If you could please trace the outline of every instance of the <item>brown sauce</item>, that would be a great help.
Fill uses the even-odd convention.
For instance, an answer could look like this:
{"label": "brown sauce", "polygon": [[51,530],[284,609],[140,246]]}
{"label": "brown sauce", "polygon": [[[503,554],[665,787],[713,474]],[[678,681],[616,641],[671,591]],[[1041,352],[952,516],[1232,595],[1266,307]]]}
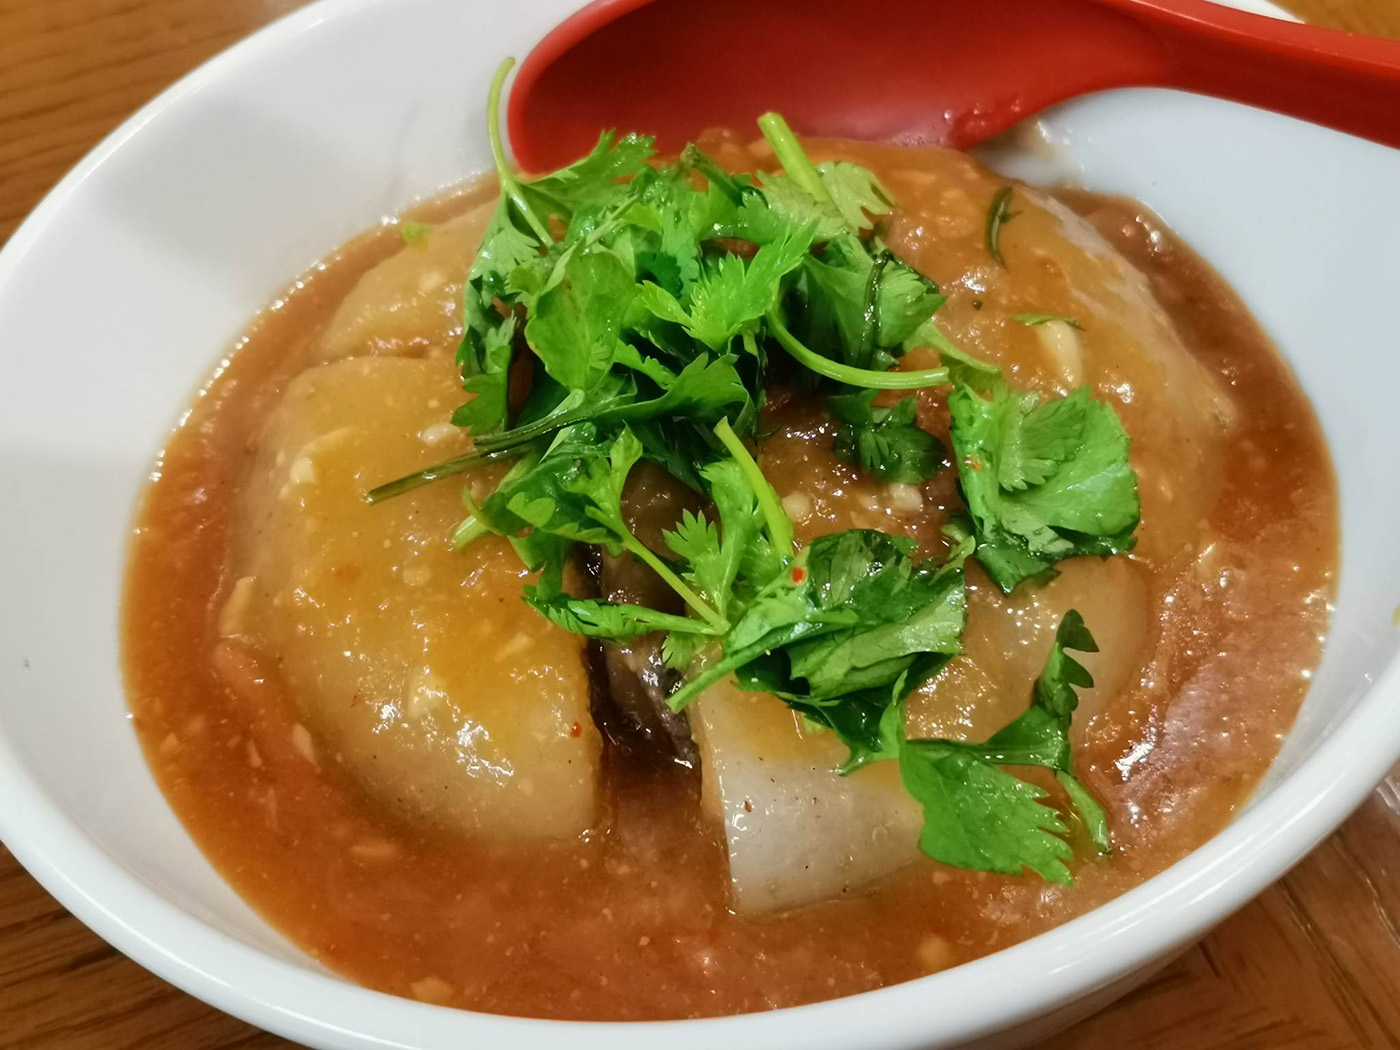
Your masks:
{"label": "brown sauce", "polygon": [[[370,794],[326,751],[309,760],[306,739],[274,654],[228,645],[218,623],[234,583],[237,510],[258,429],[290,380],[315,358],[318,337],[359,276],[403,247],[394,229],[375,231],[348,245],[257,320],[171,439],[139,513],[128,573],[123,625],[129,699],[151,767],[175,810],[214,865],[264,917],[319,961],[357,981],[394,993],[483,1011],[556,1018],[647,1019],[729,1014],[827,999],[914,978],[1003,948],[1094,907],[1164,868],[1219,830],[1246,799],[1288,732],[1320,654],[1337,559],[1336,492],[1326,451],[1308,403],[1256,322],[1214,272],[1135,203],[1068,191],[1058,198],[1083,216],[1143,275],[1188,350],[1232,406],[1216,443],[1192,474],[1195,492],[1171,491],[1184,453],[1160,420],[1172,411],[1124,377],[1088,375],[1101,396],[1117,396],[1144,488],[1142,544],[1121,566],[1143,593],[1144,620],[1123,636],[1114,686],[1082,724],[1076,766],[1109,810],[1118,851],[1110,861],[1080,860],[1073,888],[912,863],[860,892],[774,915],[744,918],[728,910],[724,839],[703,810],[698,774],[603,738],[603,813],[590,834],[554,844],[489,843],[422,826]],[[1054,387],[1037,334],[1005,324],[1005,315],[1035,307],[1073,314],[1075,302],[1052,302],[1065,277],[1052,250],[1039,253],[1034,215],[1005,228],[1008,274],[993,274],[980,254],[980,188],[990,178],[962,158],[851,145],[840,152],[878,170],[904,207],[890,242],[948,292],[940,323],[980,350],[990,343],[1018,382]],[[936,550],[937,526],[954,497],[949,470],[898,511],[859,496],[863,481],[829,457],[830,423],[805,405],[775,403],[762,465],[800,512],[800,537],[859,523],[902,529]],[[951,707],[932,690],[923,717],[945,732],[973,731],[986,712]],[[466,210],[484,191],[471,191],[414,216],[431,220]],[[973,617],[1000,605],[973,571]],[[920,420],[932,431],[947,430],[935,397],[926,397]],[[942,689],[960,693],[970,662]],[[1087,325],[1086,342],[1119,337]]]}

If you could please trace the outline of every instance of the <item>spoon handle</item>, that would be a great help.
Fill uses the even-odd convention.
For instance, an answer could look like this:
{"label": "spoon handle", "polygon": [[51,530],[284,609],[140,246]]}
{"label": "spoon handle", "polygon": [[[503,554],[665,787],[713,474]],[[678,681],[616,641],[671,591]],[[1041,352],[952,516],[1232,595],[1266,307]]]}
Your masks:
{"label": "spoon handle", "polygon": [[1378,39],[1244,12],[1199,0],[1096,0],[1103,5],[1127,13],[1156,34],[1167,54],[1164,85],[1250,104],[1314,122],[1394,147],[1400,147],[1400,41]]}

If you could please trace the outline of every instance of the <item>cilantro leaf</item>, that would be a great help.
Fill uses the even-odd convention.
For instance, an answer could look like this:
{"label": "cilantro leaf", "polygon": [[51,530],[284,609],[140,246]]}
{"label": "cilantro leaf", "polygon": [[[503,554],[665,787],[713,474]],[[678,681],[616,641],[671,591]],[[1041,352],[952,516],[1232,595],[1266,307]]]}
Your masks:
{"label": "cilantro leaf", "polygon": [[552,377],[568,388],[592,387],[610,368],[617,351],[622,319],[636,291],[633,274],[614,253],[600,248],[573,253],[556,269],[549,284],[536,297],[524,332],[531,348]]}
{"label": "cilantro leaf", "polygon": [[878,346],[891,348],[898,346],[910,338],[946,301],[937,284],[906,264],[896,259],[883,271],[878,290]]}
{"label": "cilantro leaf", "polygon": [[761,188],[761,198],[750,198],[743,201],[734,218],[734,223],[729,232],[761,244],[776,240],[789,230],[810,227],[815,241],[820,243],[837,239],[850,233],[850,226],[832,201],[819,201],[788,176],[764,174]]}
{"label": "cilantro leaf", "polygon": [[893,590],[888,599],[899,607],[885,610],[879,620],[871,616],[859,625],[819,639],[798,642],[788,649],[791,678],[805,680],[806,689],[796,694],[814,702],[840,697],[844,694],[894,683],[914,662],[911,658],[919,654],[936,654],[945,658],[959,653],[966,614],[962,579],[959,570],[914,574],[909,585]]}
{"label": "cilantro leaf", "polygon": [[1012,419],[1020,418],[1018,423],[1003,428],[997,467],[997,480],[1003,489],[1017,491],[1044,483],[1060,464],[1072,457],[1082,439],[1087,416],[1092,403],[1082,389],[1069,397],[1040,404],[1038,396],[1032,393],[1020,393],[1012,402]]}
{"label": "cilantro leaf", "polygon": [[505,426],[508,416],[509,375],[512,362],[516,324],[513,316],[497,324],[474,330],[472,340],[463,339],[463,349],[469,352],[460,355],[463,374],[463,389],[471,397],[455,410],[451,419],[453,424],[473,434],[483,434],[498,430]]}
{"label": "cilantro leaf", "polygon": [[555,215],[567,221],[578,208],[605,189],[639,173],[654,153],[652,138],[629,133],[619,138],[614,130],[604,130],[590,153],[575,162],[546,176],[522,183],[521,188],[526,199],[541,216]]}
{"label": "cilantro leaf", "polygon": [[1021,580],[1050,572],[1057,561],[1080,555],[1107,555],[1130,549],[1140,514],[1136,477],[1128,462],[1129,440],[1111,407],[1090,397],[1088,387],[1042,405],[1037,394],[1015,391],[997,382],[986,399],[962,383],[949,395],[953,441],[961,486],[977,535],[977,557],[992,578],[1008,594]]}
{"label": "cilantro leaf", "polygon": [[726,558],[722,555],[718,526],[704,516],[687,510],[673,529],[663,533],[667,546],[679,557],[690,564],[690,568],[686,575],[697,587],[713,596],[723,591],[727,601],[727,586],[720,585],[732,582],[732,574],[725,572]]}
{"label": "cilantro leaf", "polygon": [[874,407],[876,391],[868,390],[851,394],[829,396],[827,402],[833,414],[842,424],[835,435],[833,450],[837,457],[875,478],[886,483],[919,484],[933,477],[941,467],[945,452],[942,443],[937,438],[918,427],[916,420],[916,403],[913,397],[904,398],[888,409]]}
{"label": "cilantro leaf", "polygon": [[1066,651],[1098,652],[1098,647],[1077,610],[1068,610],[1058,628],[1055,640],[1043,670],[1035,684],[1031,708],[1015,721],[993,736],[986,745],[987,751],[999,753],[996,760],[1005,763],[1040,765],[1053,769],[1058,780],[1069,796],[1097,850],[1106,855],[1111,849],[1106,815],[1102,807],[1073,774],[1069,734],[1073,713],[1079,704],[1075,688],[1092,688],[1095,682],[1087,670]]}
{"label": "cilantro leaf", "polygon": [[1049,882],[1068,884],[1071,880],[1066,864],[1073,852],[1062,837],[1068,830],[1055,810],[1041,803],[1047,793],[980,758],[975,752],[954,742],[939,740],[908,740],[899,751],[899,768],[905,788],[923,807],[925,822],[919,841],[921,850],[933,859],[961,868],[1018,876],[1028,867]]}
{"label": "cilantro leaf", "polygon": [[924,805],[925,823],[920,844],[925,853],[941,861],[963,867],[1017,875],[1027,866],[1049,881],[1068,883],[1071,877],[1064,863],[1073,853],[1063,838],[1069,831],[1054,810],[1042,804],[1045,792],[998,767],[1009,765],[1041,766],[1053,770],[1100,855],[1112,850],[1105,811],[1073,773],[1069,735],[1072,716],[1078,702],[1075,688],[1092,688],[1093,678],[1066,650],[1097,651],[1097,646],[1078,612],[1071,609],[1063,618],[1043,671],[1035,683],[1031,708],[981,745],[942,740],[903,740],[900,751],[900,767],[907,789]]}
{"label": "cilantro leaf", "polygon": [[966,607],[962,562],[971,544],[960,547],[942,567],[912,561],[913,542],[871,530],[851,530],[817,539],[759,592],[723,639],[724,656],[684,684],[668,701],[679,711],[725,674],[736,673],[745,688],[773,693],[795,709],[834,730],[852,752],[847,769],[884,755],[887,745],[881,726],[887,712],[960,652]]}
{"label": "cilantro leaf", "polygon": [[804,264],[805,284],[799,294],[804,299],[808,320],[804,333],[809,346],[839,346],[841,361],[856,368],[884,369],[893,365],[898,349],[926,323],[945,301],[936,284],[885,252],[874,259],[856,238],[847,236],[829,243],[823,258],[809,257]]}
{"label": "cilantro leaf", "polygon": [[700,472],[704,465],[714,459],[717,454],[713,437],[709,428],[687,419],[672,416],[655,419],[634,420],[628,424],[642,442],[644,458],[660,466],[675,478],[696,492],[705,494],[706,487]]}
{"label": "cilantro leaf", "polygon": [[725,416],[727,411],[740,409],[752,399],[737,370],[735,358],[731,356],[713,357],[707,354],[695,357],[666,385],[662,394],[654,399],[637,401],[630,405],[617,408],[607,417],[630,421],[666,415],[683,417],[697,423],[712,423]]}
{"label": "cilantro leaf", "polygon": [[518,326],[513,307],[518,298],[510,276],[517,270],[540,264],[540,243],[516,227],[512,219],[508,200],[501,198],[471,267],[464,293],[465,332],[457,354],[466,392],[473,396],[453,414],[453,423],[478,435],[501,429],[507,422],[509,374]]}
{"label": "cilantro leaf", "polygon": [[601,545],[615,555],[621,554],[629,534],[621,510],[621,493],[628,474],[641,453],[640,443],[625,427],[610,444],[590,422],[562,429],[537,463],[520,472],[512,471],[481,505],[480,515],[497,533],[512,534],[531,528],[572,541]]}
{"label": "cilantro leaf", "polygon": [[691,566],[686,577],[704,593],[722,616],[727,616],[736,582],[741,574],[764,583],[781,568],[771,556],[772,547],[762,535],[764,521],[757,496],[745,477],[742,468],[732,460],[719,460],[703,468],[702,474],[719,514],[720,528],[700,514],[685,512],[675,530],[664,534],[668,547]]}
{"label": "cilantro leaf", "polygon": [[693,337],[713,350],[722,352],[740,331],[758,321],[778,299],[781,278],[801,265],[811,246],[811,229],[806,228],[786,233],[782,238],[760,248],[748,262],[736,255],[724,255],[706,266],[685,305],[658,284],[648,282],[642,285],[639,294],[642,303],[658,318],[682,325]]}
{"label": "cilantro leaf", "polygon": [[523,599],[533,608],[552,622],[568,631],[588,637],[617,641],[626,641],[654,631],[671,631],[701,637],[714,634],[715,630],[700,619],[665,613],[640,605],[574,597],[563,593],[547,596],[534,586],[525,586]]}
{"label": "cilantro leaf", "polygon": [[866,168],[848,161],[818,163],[817,170],[833,204],[844,220],[852,229],[861,230],[871,226],[869,216],[888,215],[894,202],[892,196],[875,175]]}
{"label": "cilantro leaf", "polygon": [[600,545],[616,556],[625,549],[641,560],[679,594],[712,628],[723,630],[729,625],[661,560],[631,533],[622,514],[621,496],[628,475],[643,451],[640,440],[625,426],[609,443],[593,423],[581,423],[562,429],[540,459],[521,461],[482,504],[476,515],[493,532],[515,536],[527,530],[551,534],[565,541]]}
{"label": "cilantro leaf", "polygon": [[686,631],[673,630],[667,633],[662,642],[662,659],[667,668],[676,671],[684,671],[690,666],[705,645],[713,639],[703,634]]}
{"label": "cilantro leaf", "polygon": [[887,214],[893,205],[893,198],[871,171],[851,162],[839,161],[813,165],[784,119],[777,113],[768,113],[759,118],[759,125],[784,170],[783,174],[765,174],[762,179],[762,193],[767,209],[762,211],[749,199],[739,220],[747,226],[757,243],[767,243],[763,231],[784,225],[813,225],[817,241],[827,241],[868,230],[871,225],[869,217]]}

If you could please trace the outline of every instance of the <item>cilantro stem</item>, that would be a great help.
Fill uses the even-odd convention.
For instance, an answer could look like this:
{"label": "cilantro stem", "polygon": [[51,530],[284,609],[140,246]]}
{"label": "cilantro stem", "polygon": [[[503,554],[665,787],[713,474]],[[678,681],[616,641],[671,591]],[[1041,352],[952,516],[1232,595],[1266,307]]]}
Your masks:
{"label": "cilantro stem", "polygon": [[870,363],[878,344],[879,332],[879,289],[885,268],[893,258],[888,250],[879,253],[875,258],[866,284],[862,316],[863,326],[860,350],[860,360],[864,363]]}
{"label": "cilantro stem", "polygon": [[790,557],[795,545],[793,526],[774,490],[753,458],[733,430],[727,418],[721,418],[714,428],[714,432],[739,467],[754,492],[773,546],[778,555],[785,560]]}
{"label": "cilantro stem", "polygon": [[818,171],[805,152],[796,136],[780,113],[768,112],[758,118],[758,126],[773,149],[776,157],[783,169],[792,180],[820,203],[830,205],[834,203]]}
{"label": "cilantro stem", "polygon": [[977,363],[988,369],[993,368],[968,354],[955,344],[939,329],[934,321],[931,319],[917,331],[912,341],[916,343],[926,342],[941,354],[950,355],[961,363]]}
{"label": "cilantro stem", "polygon": [[721,660],[704,668],[695,677],[688,680],[665,701],[672,711],[679,713],[709,687],[722,679],[728,674],[762,654],[764,650],[761,645],[752,645],[724,655]]}
{"label": "cilantro stem", "polygon": [[454,551],[459,551],[466,547],[488,533],[490,529],[474,514],[464,519],[453,532],[451,538],[451,546]]}
{"label": "cilantro stem", "polygon": [[624,531],[622,538],[623,547],[646,564],[650,568],[664,581],[696,612],[718,633],[722,634],[729,629],[729,623],[676,575],[662,560],[628,531]]}
{"label": "cilantro stem", "polygon": [[374,504],[400,495],[441,479],[463,473],[473,467],[521,455],[524,450],[518,446],[508,448],[468,453],[427,467],[379,486],[366,493],[363,498],[367,503]]}
{"label": "cilantro stem", "polygon": [[[473,497],[470,485],[463,487],[461,496],[462,502],[467,512],[467,516],[453,531],[450,542],[453,550],[460,551],[492,530],[482,518],[479,507]],[[521,469],[527,459],[521,459],[512,469],[512,473]],[[534,461],[533,455],[529,460]]]}
{"label": "cilantro stem", "polygon": [[918,389],[947,384],[950,378],[948,368],[943,368],[903,371],[878,371],[853,367],[826,358],[805,346],[785,327],[776,307],[767,311],[766,320],[770,331],[785,351],[810,370],[826,377],[851,386],[875,389],[900,390]]}
{"label": "cilantro stem", "polygon": [[1006,264],[1000,248],[1000,231],[1003,224],[1013,218],[1016,213],[1009,212],[1009,208],[1013,187],[1005,186],[995,195],[988,211],[985,228],[985,244],[987,252],[996,263],[1004,268]]}
{"label": "cilantro stem", "polygon": [[699,172],[733,203],[737,204],[741,202],[743,195],[743,187],[735,178],[721,168],[694,143],[690,143],[682,151],[680,161],[683,166]]}
{"label": "cilantro stem", "polygon": [[595,411],[586,408],[550,417],[546,417],[533,423],[513,428],[496,434],[484,435],[477,440],[478,448],[494,452],[501,452],[542,437],[552,435],[564,427],[589,418]]}
{"label": "cilantro stem", "polygon": [[515,62],[514,57],[507,57],[498,68],[493,78],[488,95],[487,107],[489,139],[502,195],[507,198],[530,227],[537,239],[543,243],[552,242],[547,227],[535,214],[524,196],[521,184],[506,161],[499,123],[501,97],[505,81]]}

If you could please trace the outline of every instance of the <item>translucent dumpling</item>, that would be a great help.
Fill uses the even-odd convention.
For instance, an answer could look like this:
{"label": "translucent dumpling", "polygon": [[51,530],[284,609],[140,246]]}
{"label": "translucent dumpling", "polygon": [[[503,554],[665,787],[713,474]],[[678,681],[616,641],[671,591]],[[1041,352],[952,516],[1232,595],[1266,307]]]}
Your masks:
{"label": "translucent dumpling", "polygon": [[361,496],[375,485],[467,449],[467,440],[446,421],[462,394],[455,370],[449,362],[370,356],[314,368],[295,379],[259,434],[244,492],[238,579],[223,615],[225,633],[275,662],[310,731],[318,762],[341,762],[368,790],[408,813],[451,828],[503,838],[573,836],[588,828],[597,817],[600,739],[592,723],[582,640],[553,626],[520,601],[525,572],[506,542],[490,536],[457,553],[448,539],[463,513],[458,482],[441,483],[371,506]]}

